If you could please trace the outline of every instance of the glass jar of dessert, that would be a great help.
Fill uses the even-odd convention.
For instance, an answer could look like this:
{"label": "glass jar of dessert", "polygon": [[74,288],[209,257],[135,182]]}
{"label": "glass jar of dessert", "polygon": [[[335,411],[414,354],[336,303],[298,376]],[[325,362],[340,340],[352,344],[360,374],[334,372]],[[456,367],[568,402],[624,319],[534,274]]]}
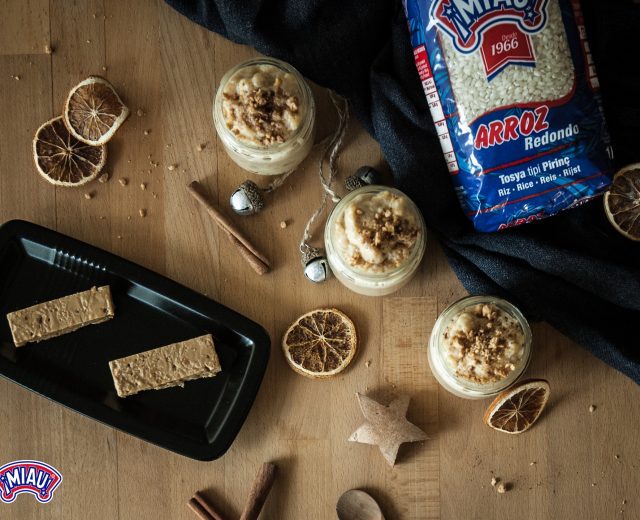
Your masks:
{"label": "glass jar of dessert", "polygon": [[424,255],[426,244],[426,228],[422,215],[412,200],[399,190],[384,186],[372,185],[362,187],[349,193],[335,206],[326,223],[324,237],[327,259],[332,270],[338,280],[349,289],[363,295],[378,296],[390,294],[405,285],[415,273]]}
{"label": "glass jar of dessert", "polygon": [[503,299],[491,296],[469,296],[455,302],[442,312],[434,325],[428,347],[428,358],[432,372],[440,384],[448,391],[460,397],[475,399],[491,397],[504,390],[517,381],[527,368],[531,355],[531,332],[528,322],[519,310],[511,303]]}
{"label": "glass jar of dessert", "polygon": [[309,86],[295,68],[280,60],[265,57],[248,60],[237,65],[227,72],[221,81],[214,100],[213,113],[215,128],[229,156],[241,167],[254,173],[265,175],[278,175],[292,170],[302,162],[312,149],[315,133],[315,102]]}

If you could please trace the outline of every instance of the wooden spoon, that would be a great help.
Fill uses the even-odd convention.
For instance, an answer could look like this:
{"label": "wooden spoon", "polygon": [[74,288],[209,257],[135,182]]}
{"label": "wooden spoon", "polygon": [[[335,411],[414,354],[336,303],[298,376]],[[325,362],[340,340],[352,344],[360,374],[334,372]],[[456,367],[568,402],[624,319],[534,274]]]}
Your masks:
{"label": "wooden spoon", "polygon": [[385,520],[378,503],[367,493],[361,490],[353,489],[342,494],[337,503],[336,509],[339,520]]}

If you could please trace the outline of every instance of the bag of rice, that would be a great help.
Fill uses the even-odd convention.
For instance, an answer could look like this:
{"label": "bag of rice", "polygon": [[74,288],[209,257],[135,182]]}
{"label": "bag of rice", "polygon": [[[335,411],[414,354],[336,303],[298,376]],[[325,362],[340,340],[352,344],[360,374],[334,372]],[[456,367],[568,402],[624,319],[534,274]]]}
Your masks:
{"label": "bag of rice", "polygon": [[409,25],[416,64],[453,183],[464,212],[479,231],[495,231],[546,217],[580,204],[602,193],[610,182],[612,152],[602,110],[598,81],[585,33],[579,2],[575,0],[403,0]]}

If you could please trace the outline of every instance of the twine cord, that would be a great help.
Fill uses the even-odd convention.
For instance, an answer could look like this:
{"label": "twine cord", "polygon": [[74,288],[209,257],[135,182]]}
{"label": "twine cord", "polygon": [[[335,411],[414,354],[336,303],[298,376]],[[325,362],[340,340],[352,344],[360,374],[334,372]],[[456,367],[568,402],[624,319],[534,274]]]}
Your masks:
{"label": "twine cord", "polygon": [[[340,97],[333,92],[329,91],[330,98],[336,110],[338,118],[338,124],[332,138],[327,145],[319,162],[319,176],[321,185],[323,189],[323,195],[319,206],[310,217],[305,227],[302,239],[299,246],[300,252],[304,255],[310,253],[314,248],[307,243],[312,239],[311,229],[315,222],[325,209],[328,198],[331,198],[332,202],[336,203],[340,201],[340,198],[332,188],[332,184],[337,176],[337,171],[336,162],[343,144],[348,124],[349,114],[348,100]],[[328,177],[324,171],[324,163],[328,158]]]}
{"label": "twine cord", "polygon": [[[269,193],[273,192],[284,184],[288,177],[292,174],[297,171],[297,167],[284,173],[279,175],[270,183],[265,187],[260,190],[265,193]],[[314,144],[312,148],[314,150],[325,147],[330,140],[332,136],[326,136],[323,140],[319,142]]]}
{"label": "twine cord", "polygon": [[290,175],[296,171],[296,169],[293,169],[278,176],[269,184],[261,190],[265,193],[270,193],[274,191],[284,184],[284,183]]}

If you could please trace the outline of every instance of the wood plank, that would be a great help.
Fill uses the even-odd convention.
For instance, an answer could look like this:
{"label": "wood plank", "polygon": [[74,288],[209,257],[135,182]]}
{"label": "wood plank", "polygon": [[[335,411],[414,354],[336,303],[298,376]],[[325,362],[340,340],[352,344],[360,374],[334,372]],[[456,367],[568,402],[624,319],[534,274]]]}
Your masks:
{"label": "wood plank", "polygon": [[407,418],[426,432],[431,439],[424,442],[405,445],[401,449],[396,466],[392,471],[387,471],[385,490],[389,493],[393,513],[388,513],[388,517],[409,520],[440,518],[439,455],[438,385],[431,373],[427,362],[426,347],[433,323],[437,317],[435,297],[390,297],[384,299],[382,312],[383,320],[383,366],[387,393],[408,395],[412,398]]}
{"label": "wood plank", "polygon": [[[51,101],[50,60],[45,56],[0,56],[0,110],[2,111],[4,124],[0,124],[0,221],[16,218],[29,220],[47,226],[56,226],[55,189],[37,173],[32,154],[32,142],[35,132],[41,124],[51,118]],[[11,76],[20,76],[18,81]]]}
{"label": "wood plank", "polygon": [[[161,36],[158,47],[161,69],[159,82],[163,87],[158,98],[162,122],[158,129],[162,144],[164,199],[166,214],[165,235],[171,244],[167,251],[166,268],[172,277],[214,298],[218,297],[221,280],[218,257],[220,249],[229,249],[229,244],[202,208],[196,205],[187,192],[186,185],[193,180],[199,180],[206,188],[213,200],[217,200],[216,174],[217,164],[217,146],[211,111],[211,107],[216,85],[214,36],[204,29],[196,26],[163,3],[159,8],[159,28]],[[185,254],[198,259],[198,262],[185,262]],[[176,165],[173,171],[166,170],[168,165]],[[183,233],[188,228],[191,233]]]}
{"label": "wood plank", "polygon": [[[54,2],[51,7],[52,40],[58,42],[55,47],[55,52],[51,55],[53,104],[52,109],[52,117],[61,115],[69,90],[76,84],[90,74],[104,74],[101,68],[105,65],[104,24],[102,0],[92,0],[87,2],[76,3]],[[79,188],[57,187],[56,192],[57,219],[56,226],[59,231],[101,247],[108,247],[108,216],[110,200],[105,186],[97,182],[93,182]],[[94,198],[87,200],[84,194],[89,194]],[[111,162],[107,152],[107,161]]]}
{"label": "wood plank", "polygon": [[2,13],[2,27],[0,31],[0,55],[41,54],[45,54],[45,46],[50,45],[49,0],[1,0],[0,9]]}

